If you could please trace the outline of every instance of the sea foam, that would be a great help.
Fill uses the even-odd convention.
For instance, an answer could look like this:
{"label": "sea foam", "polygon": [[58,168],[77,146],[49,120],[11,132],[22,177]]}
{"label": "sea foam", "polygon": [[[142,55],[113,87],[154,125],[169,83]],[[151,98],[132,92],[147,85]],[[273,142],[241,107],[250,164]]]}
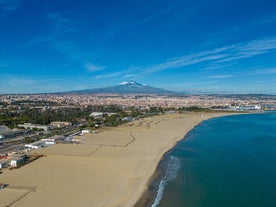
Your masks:
{"label": "sea foam", "polygon": [[160,181],[156,197],[155,198],[154,202],[151,207],[157,207],[160,202],[162,198],[165,187],[168,183],[170,181],[176,178],[178,170],[179,170],[180,166],[180,162],[179,158],[178,158],[174,156],[170,156],[170,160],[169,160],[168,164],[164,178]]}

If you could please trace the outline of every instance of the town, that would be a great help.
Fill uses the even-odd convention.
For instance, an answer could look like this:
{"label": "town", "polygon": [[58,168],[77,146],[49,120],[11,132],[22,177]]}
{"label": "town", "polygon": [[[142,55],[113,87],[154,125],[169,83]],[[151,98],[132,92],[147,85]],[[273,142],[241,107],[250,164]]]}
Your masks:
{"label": "town", "polygon": [[6,168],[13,169],[21,166],[33,160],[38,159],[40,155],[29,153],[30,151],[60,143],[74,144],[79,143],[81,139],[76,138],[85,133],[97,133],[100,127],[107,126],[117,126],[123,123],[131,121],[135,119],[166,113],[200,112],[225,111],[234,112],[276,110],[276,97],[264,95],[171,95],[127,94],[122,95],[118,94],[94,94],[90,95],[70,94],[38,94],[26,95],[21,94],[19,95],[0,95],[0,169]]}

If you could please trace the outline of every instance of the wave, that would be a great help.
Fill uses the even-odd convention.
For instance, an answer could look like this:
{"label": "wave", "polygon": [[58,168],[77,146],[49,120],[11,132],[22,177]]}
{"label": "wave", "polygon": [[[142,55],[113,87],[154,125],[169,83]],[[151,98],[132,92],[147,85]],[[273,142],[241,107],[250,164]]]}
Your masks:
{"label": "wave", "polygon": [[178,158],[174,156],[170,156],[170,160],[169,160],[168,164],[164,178],[160,181],[156,197],[155,198],[154,202],[151,207],[157,207],[161,200],[163,196],[163,194],[165,187],[168,183],[170,181],[176,178],[178,170],[179,170],[180,166],[180,162],[179,158]]}

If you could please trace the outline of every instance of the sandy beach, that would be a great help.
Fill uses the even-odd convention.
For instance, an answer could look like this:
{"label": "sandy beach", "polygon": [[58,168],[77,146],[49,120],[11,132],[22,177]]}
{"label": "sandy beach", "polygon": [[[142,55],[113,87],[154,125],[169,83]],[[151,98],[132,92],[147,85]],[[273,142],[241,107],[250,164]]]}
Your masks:
{"label": "sandy beach", "polygon": [[87,134],[81,137],[82,144],[59,144],[46,148],[35,151],[45,156],[17,170],[5,170],[0,176],[0,183],[5,183],[10,185],[3,190],[0,190],[0,207],[8,206],[17,207],[59,207],[63,206],[70,207],[127,207],[134,206],[146,189],[151,178],[155,171],[158,164],[164,153],[171,149],[176,143],[184,137],[187,132],[204,120],[215,117],[229,115],[220,113],[188,113],[184,114],[174,114],[151,117],[131,122],[119,127],[113,128],[104,128],[98,133]]}

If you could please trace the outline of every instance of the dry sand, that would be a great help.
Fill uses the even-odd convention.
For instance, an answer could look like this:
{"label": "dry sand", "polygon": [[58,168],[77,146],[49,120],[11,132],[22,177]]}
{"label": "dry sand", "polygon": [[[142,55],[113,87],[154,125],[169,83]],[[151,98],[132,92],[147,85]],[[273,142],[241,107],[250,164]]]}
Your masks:
{"label": "dry sand", "polygon": [[202,121],[210,118],[230,114],[212,113],[203,115],[195,113],[190,113],[186,114],[180,114],[157,116],[135,121],[116,128],[105,128],[102,132],[95,134],[88,134],[82,139],[83,143],[78,145],[60,144],[37,151],[39,153],[47,155],[19,169],[10,171],[7,170],[0,174],[0,182],[8,184],[12,186],[0,191],[0,207],[8,206],[17,207],[109,207],[130,207],[134,205],[147,188],[149,180],[154,173],[158,164],[164,153],[171,149],[176,143],[184,137],[187,132]]}

